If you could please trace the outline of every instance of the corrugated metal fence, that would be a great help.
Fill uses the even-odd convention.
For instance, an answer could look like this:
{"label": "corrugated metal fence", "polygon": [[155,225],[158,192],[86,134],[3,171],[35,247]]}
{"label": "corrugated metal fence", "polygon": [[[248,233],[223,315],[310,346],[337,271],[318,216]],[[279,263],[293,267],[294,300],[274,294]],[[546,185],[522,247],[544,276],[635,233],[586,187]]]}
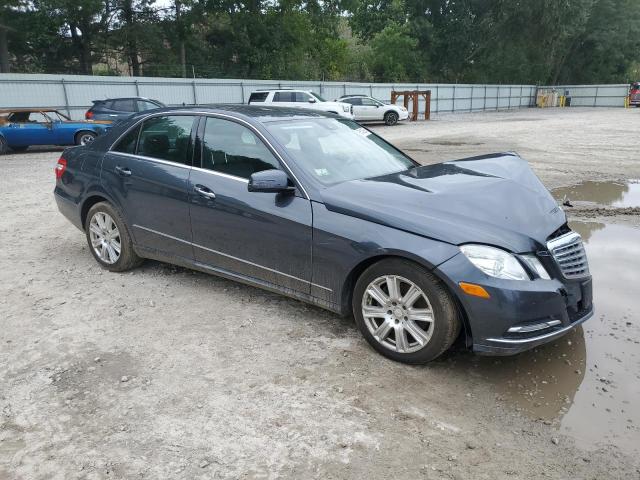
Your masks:
{"label": "corrugated metal fence", "polygon": [[[135,77],[73,76],[34,74],[0,74],[0,107],[33,107],[40,106],[53,107],[67,112],[74,118],[82,118],[92,100],[114,97],[141,96],[158,99],[167,105],[229,103],[246,103],[252,90],[268,88],[301,88],[313,90],[330,101],[345,94],[367,94],[388,102],[392,90],[432,90],[431,113],[484,111],[534,106],[537,86],[531,85],[410,84],[355,83],[270,80],[190,79]],[[571,106],[623,106],[628,85],[580,85],[574,86],[540,87],[545,88],[555,88],[562,94],[567,89],[572,99]],[[420,102],[420,110],[424,112],[424,103]]]}
{"label": "corrugated metal fence", "polygon": [[576,85],[550,86],[538,87],[544,89],[552,88],[556,89],[559,95],[565,95],[571,98],[571,106],[596,107],[624,107],[625,99],[629,92],[629,84],[610,84],[608,85]]}
{"label": "corrugated metal fence", "polygon": [[[492,110],[527,107],[535,103],[536,86],[530,85],[474,85],[452,84],[399,84],[323,82],[272,80],[188,79],[135,77],[66,76],[52,75],[0,74],[0,107],[27,107],[44,106],[57,108],[67,112],[74,118],[81,118],[91,105],[91,100],[115,97],[142,96],[159,100],[167,105],[229,103],[246,103],[252,90],[269,88],[302,88],[315,91],[328,100],[332,100],[346,94],[365,94],[388,101],[392,90],[432,90],[431,113]],[[424,112],[424,102],[420,103],[420,110]]]}

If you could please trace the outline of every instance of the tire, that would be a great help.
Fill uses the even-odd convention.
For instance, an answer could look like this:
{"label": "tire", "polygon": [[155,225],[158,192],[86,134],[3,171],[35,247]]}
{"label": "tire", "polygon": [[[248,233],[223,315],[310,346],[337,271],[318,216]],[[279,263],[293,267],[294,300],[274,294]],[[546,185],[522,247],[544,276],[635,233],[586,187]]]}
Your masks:
{"label": "tire", "polygon": [[394,111],[390,111],[384,114],[384,123],[388,126],[392,126],[397,124],[399,119],[399,115],[395,112]]}
{"label": "tire", "polygon": [[22,152],[26,151],[29,147],[30,146],[14,146],[16,147],[11,147],[11,150],[15,152]]}
{"label": "tire", "polygon": [[97,136],[98,135],[93,132],[89,131],[80,131],[82,132],[78,132],[75,136],[75,144],[78,145],[83,145],[81,146],[87,145],[92,142],[94,141]]}
{"label": "tire", "polygon": [[0,155],[4,154],[7,152],[8,146],[6,140],[2,137],[0,137]]}
{"label": "tire", "polygon": [[[126,271],[140,265],[143,261],[134,251],[132,240],[126,226],[119,213],[108,202],[98,202],[90,208],[85,221],[85,232],[90,251],[101,266],[109,271],[120,272]],[[115,226],[117,235],[114,234],[111,223]],[[119,244],[120,252],[114,247]],[[108,246],[102,247],[105,242]],[[114,251],[118,255],[113,255]]]}
{"label": "tire", "polygon": [[[461,323],[458,310],[450,294],[444,285],[426,269],[410,261],[402,259],[385,259],[367,268],[358,278],[353,292],[352,307],[357,326],[370,345],[381,354],[393,360],[410,364],[422,364],[433,360],[442,354],[454,343],[461,329]],[[392,282],[399,287],[400,295],[390,294],[388,282]],[[382,302],[375,301],[374,297],[380,298]],[[384,294],[381,298],[377,290]],[[403,339],[398,346],[398,338]],[[375,292],[373,297],[369,292]]]}

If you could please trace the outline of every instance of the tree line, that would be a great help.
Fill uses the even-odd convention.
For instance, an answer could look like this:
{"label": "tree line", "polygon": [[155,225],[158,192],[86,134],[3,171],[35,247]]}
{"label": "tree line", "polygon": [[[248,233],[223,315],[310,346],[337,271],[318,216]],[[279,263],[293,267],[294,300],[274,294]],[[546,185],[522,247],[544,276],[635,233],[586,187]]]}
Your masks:
{"label": "tree line", "polygon": [[0,70],[17,72],[229,78],[296,79],[397,82],[520,83],[604,83],[637,80],[640,60],[640,2],[633,0],[0,0]]}

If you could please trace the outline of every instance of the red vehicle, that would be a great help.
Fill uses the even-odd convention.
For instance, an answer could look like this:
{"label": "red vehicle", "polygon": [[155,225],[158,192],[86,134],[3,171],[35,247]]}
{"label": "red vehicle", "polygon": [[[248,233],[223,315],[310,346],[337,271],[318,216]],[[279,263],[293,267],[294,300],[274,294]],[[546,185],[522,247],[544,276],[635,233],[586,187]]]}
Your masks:
{"label": "red vehicle", "polygon": [[631,106],[640,107],[640,82],[633,82],[630,84],[629,97],[629,103]]}

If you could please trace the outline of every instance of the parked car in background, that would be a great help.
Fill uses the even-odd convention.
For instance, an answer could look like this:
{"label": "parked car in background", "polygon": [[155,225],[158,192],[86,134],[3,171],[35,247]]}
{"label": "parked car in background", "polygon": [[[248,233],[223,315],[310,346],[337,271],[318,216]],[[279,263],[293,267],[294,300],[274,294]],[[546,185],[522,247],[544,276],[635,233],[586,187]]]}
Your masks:
{"label": "parked car in background", "polygon": [[308,90],[281,89],[277,90],[261,90],[251,93],[248,103],[251,105],[265,105],[282,107],[311,109],[335,114],[349,119],[353,119],[353,114],[351,105],[345,102],[333,101],[335,102],[327,101],[315,92]]}
{"label": "parked car in background", "polygon": [[640,107],[640,82],[634,82],[630,84],[629,97],[629,103],[631,106]]}
{"label": "parked car in background", "polygon": [[142,97],[131,97],[127,98],[118,98],[99,100],[93,100],[93,105],[85,114],[85,119],[98,120],[103,120],[116,121],[128,117],[134,113],[141,112],[158,108],[163,108],[166,106],[159,101]]}
{"label": "parked car in background", "polygon": [[0,154],[5,153],[9,149],[16,151],[23,151],[32,145],[86,145],[110,128],[112,122],[100,121],[75,121],[55,109],[43,108],[17,108],[15,109],[0,109]]}
{"label": "parked car in background", "polygon": [[352,104],[353,109],[354,120],[364,123],[367,122],[383,122],[389,126],[397,124],[398,121],[406,120],[410,117],[407,109],[402,106],[386,103],[367,95],[344,95],[335,101]]}
{"label": "parked car in background", "polygon": [[226,105],[217,107],[173,108],[135,115],[86,147],[67,149],[58,161],[54,194],[59,210],[86,235],[90,253],[102,267],[111,271],[129,270],[148,258],[177,264],[291,296],[344,315],[352,314],[363,336],[380,353],[400,362],[421,363],[434,359],[451,346],[461,332],[466,345],[479,353],[513,354],[556,339],[593,316],[591,273],[580,236],[568,227],[566,215],[523,159],[512,153],[493,154],[423,166],[354,121],[306,109]]}

